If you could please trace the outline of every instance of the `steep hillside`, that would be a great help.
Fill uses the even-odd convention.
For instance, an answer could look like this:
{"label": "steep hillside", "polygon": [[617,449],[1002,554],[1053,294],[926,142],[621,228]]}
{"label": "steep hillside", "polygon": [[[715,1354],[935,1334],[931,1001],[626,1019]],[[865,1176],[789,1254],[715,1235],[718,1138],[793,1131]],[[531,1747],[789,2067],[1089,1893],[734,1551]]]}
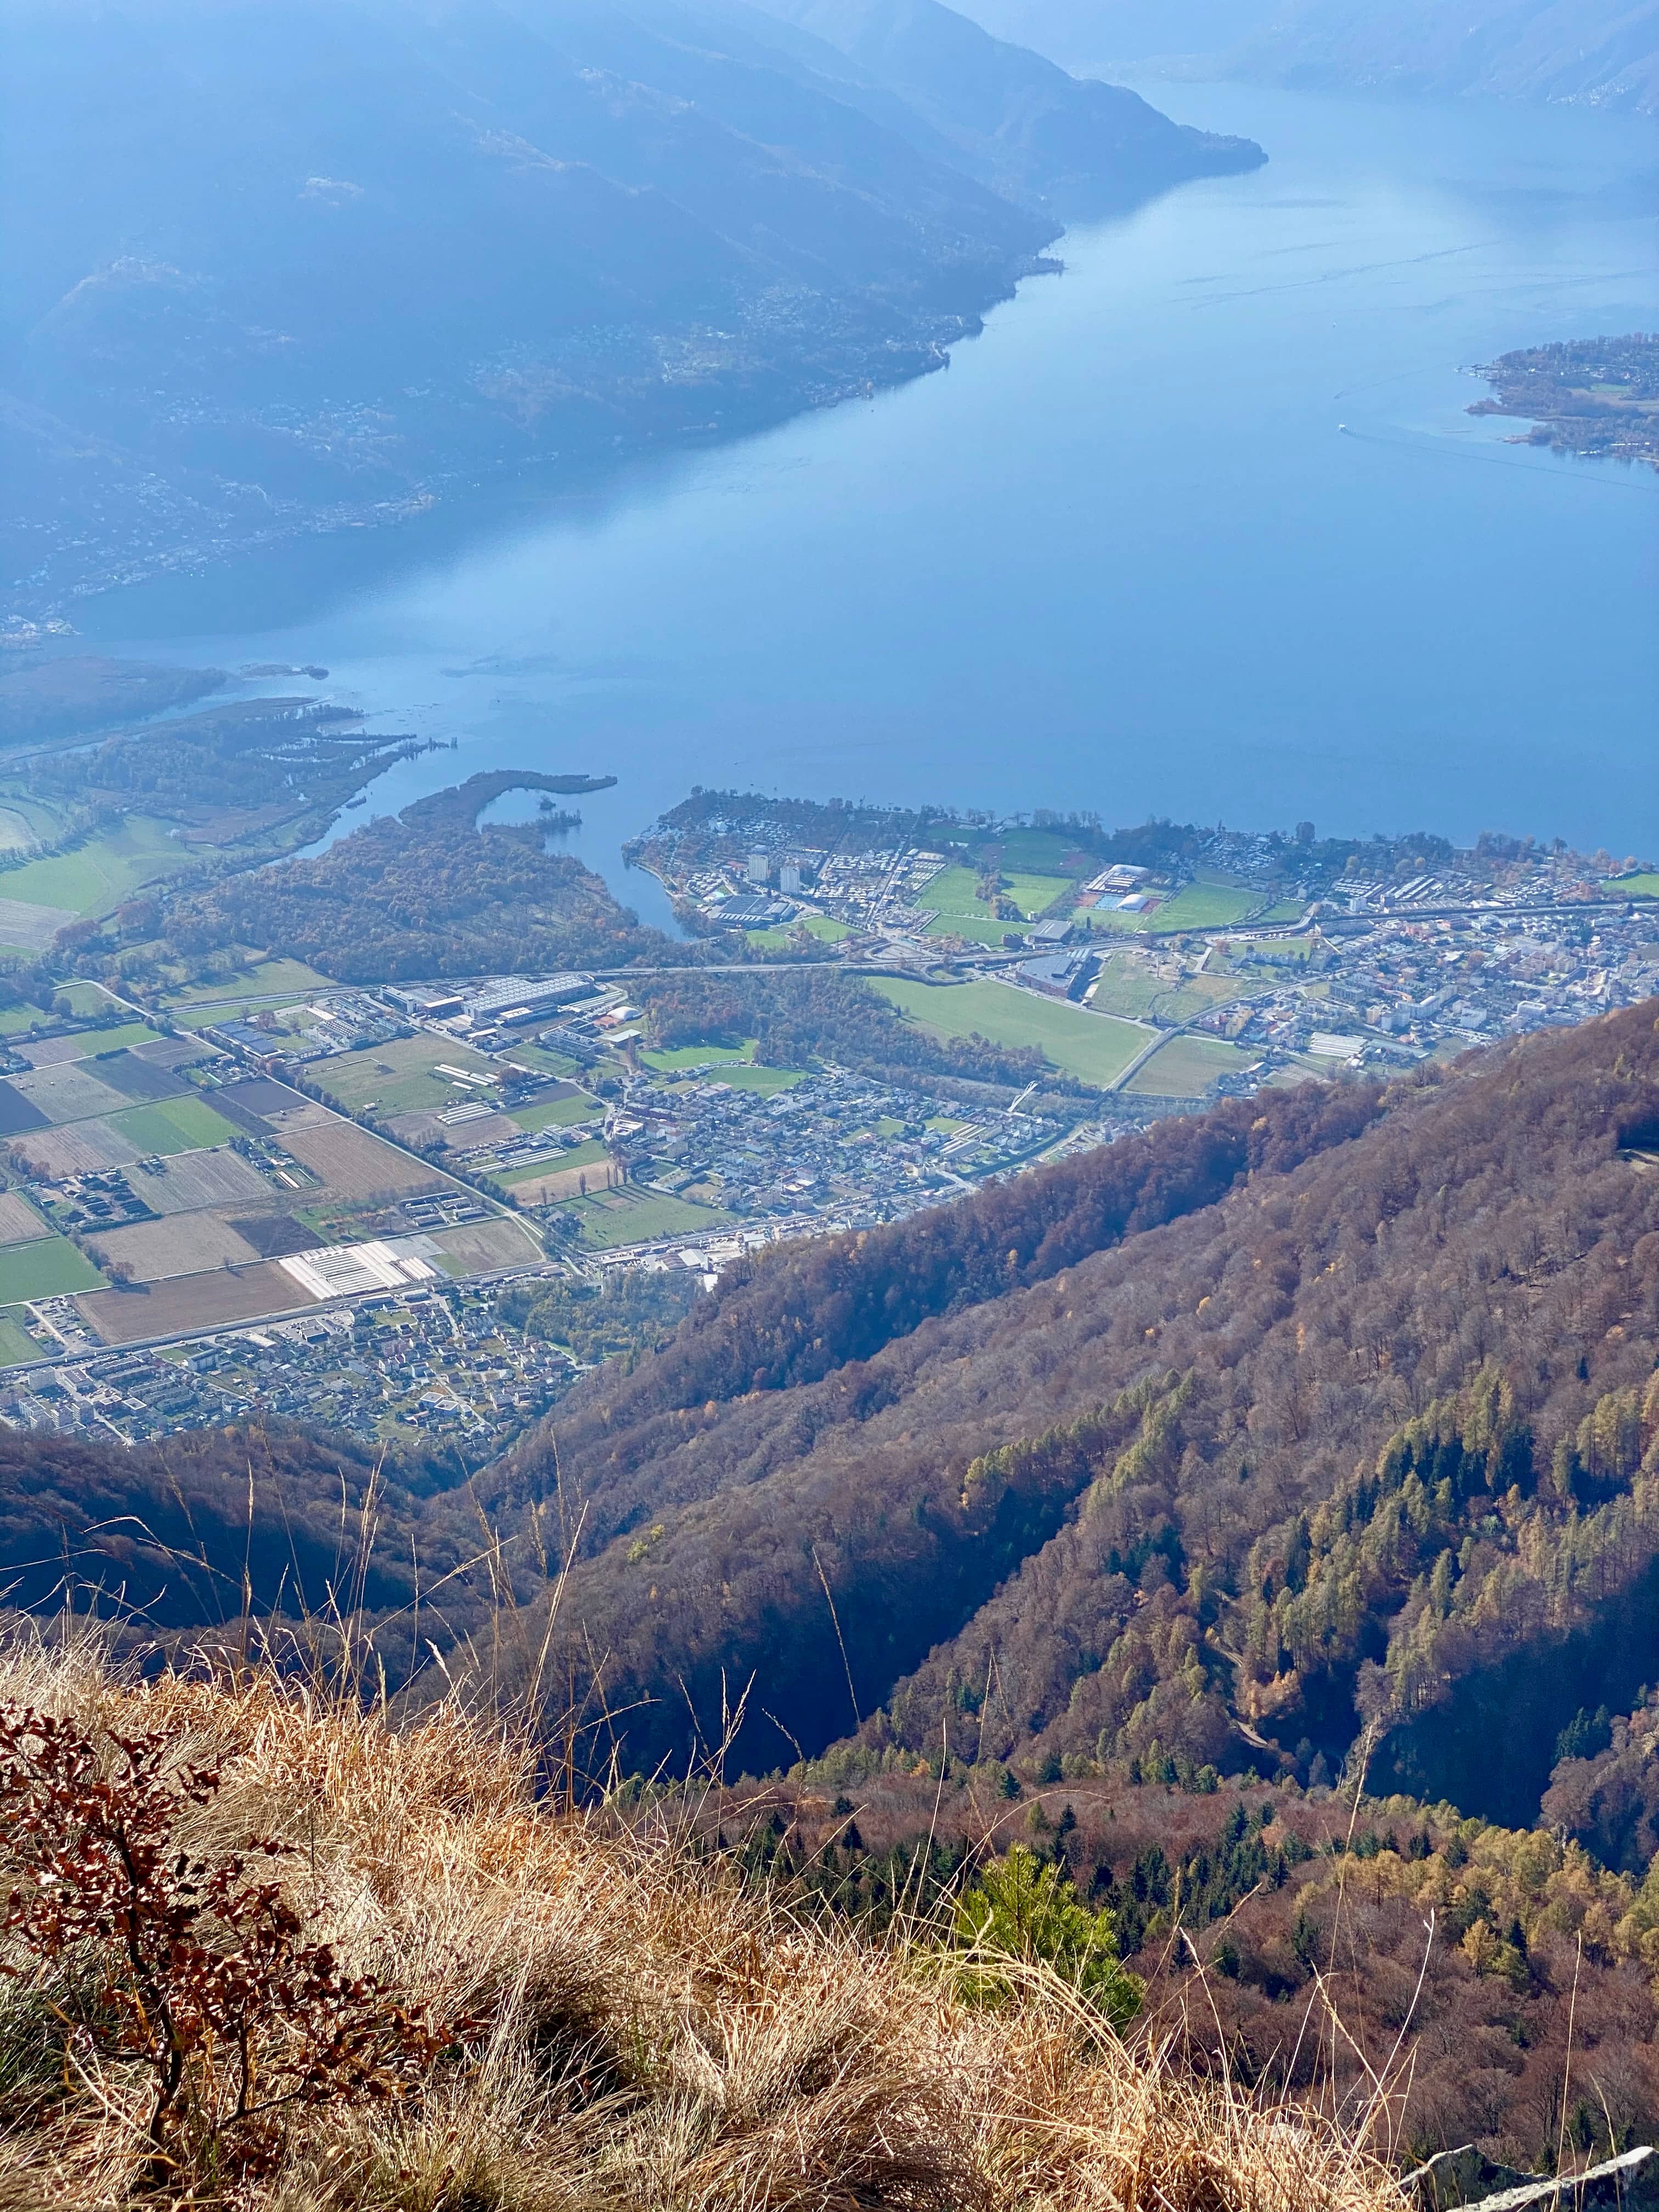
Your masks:
{"label": "steep hillside", "polygon": [[942,137],[964,167],[1002,191],[1072,217],[1098,214],[1140,196],[1147,183],[1253,167],[1264,158],[1254,143],[1176,125],[1126,88],[1072,76],[1039,55],[988,35],[969,16],[932,0],[758,0],[769,12],[842,51],[883,84],[890,86]]}
{"label": "steep hillside", "polygon": [[[1624,1711],[1659,1669],[1650,1588],[1659,1553],[1659,1177],[1620,1148],[1659,1124],[1659,1040],[1651,1005],[1401,1085],[1346,1121],[1310,1121],[1280,1151],[1279,1118],[1307,1105],[1263,1100],[1255,1130],[1224,1109],[860,1244],[814,1248],[758,1267],[627,1378],[599,1378],[556,1422],[563,1494],[600,1550],[571,1577],[562,1614],[625,1723],[629,1761],[682,1760],[753,1681],[738,1758],[762,1769],[862,1726],[868,1743],[1008,1761],[1022,1771],[1139,1756],[1327,1775],[1369,1722],[1379,1778],[1516,1822],[1534,1818],[1564,1730],[1581,1707]],[[498,1471],[503,1497],[552,1493],[551,1435]]]}
{"label": "steep hillside", "polygon": [[[507,464],[544,459],[568,480],[653,442],[736,428],[922,372],[1036,263],[1059,223],[987,188],[971,118],[947,131],[822,42],[714,1],[641,0],[637,12],[585,0],[490,0],[418,9],[404,1],[3,0],[0,28],[8,52],[0,188],[0,456],[15,490],[0,556],[25,605],[45,605],[108,577],[304,527],[393,519]],[[1150,112],[1146,146],[1114,137],[1066,156],[1131,199],[1212,165],[1211,154]]]}
{"label": "steep hillside", "polygon": [[1472,95],[1546,100],[1650,113],[1659,111],[1659,8],[1653,0],[1481,0],[1454,8],[1439,0],[1394,0],[1385,8],[1356,0],[969,0],[965,10],[998,36],[1027,43],[1081,72],[1115,64],[1159,74],[1250,78],[1312,88],[1347,88],[1443,97]]}
{"label": "steep hillside", "polygon": [[987,1944],[975,1960],[945,1921],[883,1946],[799,1913],[796,1898],[614,1806],[580,1814],[544,1778],[523,1736],[448,1707],[400,1732],[379,1708],[295,1690],[254,1669],[208,1680],[112,1676],[85,1643],[46,1653],[23,1637],[0,1651],[0,1876],[8,1899],[0,1972],[0,2183],[9,2206],[96,2212],[763,2212],[1089,2211],[1140,2201],[1177,2212],[1403,2212],[1375,2126],[1210,2081],[1114,2034],[1081,1980]]}
{"label": "steep hillside", "polygon": [[[1468,2173],[1457,2201],[1470,2204],[1515,2176],[1500,2169],[1552,2172],[1560,2154],[1565,2085],[1567,2140],[1583,2161],[1659,2135],[1659,1872],[1613,1874],[1559,1835],[1505,1829],[1407,1800],[1255,1784],[1174,1790],[1154,1778],[1081,1778],[1007,1794],[1007,1776],[994,1767],[936,1773],[842,1751],[779,1785],[727,1793],[718,1815],[746,1861],[880,1931],[907,1893],[925,1902],[969,1877],[989,1837],[1062,1869],[1079,1895],[1112,1912],[1125,1962],[1146,1984],[1142,2032],[1170,2034],[1199,2064],[1358,2109],[1377,2078],[1394,2079],[1389,2124],[1401,2165],[1413,2165],[1443,2146],[1476,2143],[1492,2169]],[[1343,2025],[1337,2048],[1310,2026],[1328,2000]]]}

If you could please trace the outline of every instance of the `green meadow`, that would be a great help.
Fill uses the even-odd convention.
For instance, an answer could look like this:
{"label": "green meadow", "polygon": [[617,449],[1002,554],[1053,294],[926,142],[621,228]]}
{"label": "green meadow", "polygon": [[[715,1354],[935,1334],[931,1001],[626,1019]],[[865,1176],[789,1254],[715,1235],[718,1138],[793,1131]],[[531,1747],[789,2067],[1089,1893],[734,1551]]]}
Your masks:
{"label": "green meadow", "polygon": [[1102,1087],[1115,1079],[1149,1041],[1147,1032],[1124,1021],[988,980],[943,986],[882,978],[874,980],[874,988],[909,1018],[943,1037],[957,1040],[976,1033],[995,1044],[1037,1048],[1054,1067]]}
{"label": "green meadow", "polygon": [[[99,1287],[105,1279],[98,1270],[65,1237],[53,1236],[0,1251],[0,1306]],[[21,1357],[38,1356],[35,1346]]]}

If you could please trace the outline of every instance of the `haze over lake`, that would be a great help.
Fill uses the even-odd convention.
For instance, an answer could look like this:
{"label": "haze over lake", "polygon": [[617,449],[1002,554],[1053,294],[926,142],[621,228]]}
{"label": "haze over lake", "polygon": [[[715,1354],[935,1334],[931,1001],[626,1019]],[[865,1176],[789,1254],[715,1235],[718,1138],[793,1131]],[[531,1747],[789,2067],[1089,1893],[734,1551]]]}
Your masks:
{"label": "haze over lake", "polygon": [[578,498],[521,484],[405,535],[317,542],[267,562],[106,595],[76,617],[100,645],[216,662],[324,661],[333,695],[459,745],[394,771],[370,796],[375,811],[491,764],[617,774],[618,789],[586,799],[579,848],[653,920],[661,904],[616,857],[619,842],[696,783],[1009,808],[1091,806],[1119,823],[1153,814],[1272,826],[1309,817],[1333,834],[1431,826],[1466,841],[1487,826],[1637,853],[1659,851],[1659,476],[1506,444],[1520,425],[1463,412],[1487,387],[1461,372],[1505,349],[1659,325],[1658,132],[1631,118],[1489,105],[1429,108],[1224,87],[1157,86],[1147,94],[1180,119],[1259,137],[1272,158],[1258,173],[1188,185],[1121,220],[1068,233],[1063,276],[1030,279],[939,375],[719,449],[674,458]]}

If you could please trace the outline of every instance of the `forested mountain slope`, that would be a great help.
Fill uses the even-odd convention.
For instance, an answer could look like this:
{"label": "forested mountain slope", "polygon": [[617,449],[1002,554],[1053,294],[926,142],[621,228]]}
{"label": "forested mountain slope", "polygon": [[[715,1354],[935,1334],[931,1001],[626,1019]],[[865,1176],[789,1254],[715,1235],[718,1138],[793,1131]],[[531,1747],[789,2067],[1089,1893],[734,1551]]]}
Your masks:
{"label": "forested mountain slope", "polygon": [[395,1687],[432,1643],[501,1654],[503,1597],[520,1649],[536,1650],[559,1560],[573,1553],[548,1649],[632,1769],[685,1764],[749,1692],[735,1761],[763,1771],[848,1739],[858,1759],[962,1759],[1026,1777],[1245,1769],[1321,1780],[1365,1737],[1373,1782],[1524,1826],[1549,1789],[1552,1816],[1620,1865],[1644,1864],[1656,1826],[1644,1686],[1659,1680],[1659,1011],[1654,1004],[1502,1048],[1389,1088],[1308,1086],[1176,1121],[885,1231],[778,1250],[727,1279],[655,1355],[595,1372],[518,1451],[489,1469],[386,1464],[326,1438],[228,1431],[131,1455],[19,1437],[0,1455],[0,1532],[15,1602],[50,1607],[67,1571],[174,1635],[276,1609],[290,1619],[342,1606],[374,1634]]}
{"label": "forested mountain slope", "polygon": [[1659,108],[1659,5],[1650,0],[1395,0],[1383,7],[1358,0],[967,0],[966,11],[999,37],[1026,42],[1079,71],[1139,64],[1156,74],[1252,78],[1313,88],[1350,88],[1443,97],[1474,94],[1543,100],[1653,112]]}
{"label": "forested mountain slope", "polygon": [[901,97],[951,149],[955,159],[1000,191],[1076,218],[1125,204],[1151,181],[1256,166],[1262,155],[1250,142],[1177,125],[1127,88],[1072,76],[1039,55],[991,36],[966,14],[929,0],[757,0],[766,11],[839,49]]}
{"label": "forested mountain slope", "polygon": [[[1263,1129],[1235,1129],[1229,1110],[1097,1155],[1103,1198],[1037,1176],[863,1247],[811,1248],[758,1268],[629,1377],[599,1382],[556,1423],[565,1502],[604,1548],[572,1575],[561,1624],[585,1653],[605,1654],[605,1696],[624,1723],[630,1763],[681,1758],[753,1678],[742,1758],[763,1767],[862,1726],[870,1743],[999,1759],[1028,1769],[1140,1755],[1328,1772],[1370,1719],[1379,1777],[1511,1820],[1530,1818],[1577,1708],[1624,1710],[1659,1669],[1659,1613],[1644,1597],[1659,1551],[1659,1177],[1631,1147],[1659,1137],[1659,1036],[1651,1005],[1402,1083],[1342,1128],[1314,1123],[1274,1161],[1241,1155],[1299,1103],[1256,1102]],[[552,1487],[551,1437],[501,1469],[504,1497]]]}

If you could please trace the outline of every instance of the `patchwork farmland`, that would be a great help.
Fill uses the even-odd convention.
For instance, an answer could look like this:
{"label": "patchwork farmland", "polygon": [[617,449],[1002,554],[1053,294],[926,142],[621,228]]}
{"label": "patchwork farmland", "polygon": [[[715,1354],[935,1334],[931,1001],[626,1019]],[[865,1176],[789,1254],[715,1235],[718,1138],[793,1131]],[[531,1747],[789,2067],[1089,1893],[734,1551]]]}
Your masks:
{"label": "patchwork farmland", "polygon": [[[0,1187],[0,1365],[40,1357],[80,1333],[111,1347],[279,1317],[380,1278],[439,1281],[542,1261],[539,1242],[518,1221],[485,1215],[485,1204],[452,1177],[319,1101],[267,1076],[253,1076],[207,1037],[167,1037],[106,1005],[94,1019],[20,1038],[0,1086],[0,1151],[11,1187]],[[347,1073],[343,1090],[368,1097],[369,1077],[394,1073],[405,1095],[424,1103],[478,1096],[473,1059],[424,1042],[398,1070],[368,1054]],[[368,1267],[349,1256],[359,1249],[390,1255]]]}

